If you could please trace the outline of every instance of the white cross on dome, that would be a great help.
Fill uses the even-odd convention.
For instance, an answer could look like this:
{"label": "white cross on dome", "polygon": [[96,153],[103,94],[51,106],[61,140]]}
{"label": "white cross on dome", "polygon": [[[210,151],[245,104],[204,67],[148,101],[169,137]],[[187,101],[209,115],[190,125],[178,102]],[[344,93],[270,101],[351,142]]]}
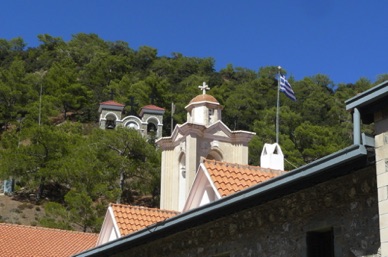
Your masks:
{"label": "white cross on dome", "polygon": [[207,82],[203,82],[202,86],[200,86],[202,85],[198,86],[201,91],[202,89],[203,94],[206,94],[206,90],[210,90],[210,89],[206,83]]}

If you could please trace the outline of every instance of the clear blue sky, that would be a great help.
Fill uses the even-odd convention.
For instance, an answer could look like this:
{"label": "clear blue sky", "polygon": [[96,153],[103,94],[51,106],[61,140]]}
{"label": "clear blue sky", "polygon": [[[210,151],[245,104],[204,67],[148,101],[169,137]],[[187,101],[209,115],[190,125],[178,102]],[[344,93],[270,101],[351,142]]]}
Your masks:
{"label": "clear blue sky", "polygon": [[3,0],[1,4],[0,21],[0,37],[7,40],[21,36],[30,48],[38,45],[37,35],[46,33],[56,37],[61,37],[66,41],[70,40],[72,35],[79,33],[95,33],[107,41],[122,40],[128,42],[130,47],[136,50],[140,46],[146,45],[156,48],[159,56],[171,56],[171,52],[180,52],[185,56],[214,58],[216,70],[224,68],[229,64],[254,70],[270,65],[281,66],[297,80],[320,73],[327,75],[336,83],[354,83],[361,77],[366,77],[373,82],[379,74],[388,73],[388,0],[382,0],[269,0],[265,1],[255,0],[236,1],[228,0],[49,0]]}

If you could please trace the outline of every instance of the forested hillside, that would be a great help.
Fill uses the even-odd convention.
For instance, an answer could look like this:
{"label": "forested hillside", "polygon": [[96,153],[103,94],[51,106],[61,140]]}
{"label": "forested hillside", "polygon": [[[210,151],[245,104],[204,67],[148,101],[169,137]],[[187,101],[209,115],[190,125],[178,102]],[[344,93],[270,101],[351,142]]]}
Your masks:
{"label": "forested hillside", "polygon": [[[99,103],[111,99],[126,105],[125,111],[130,112],[129,100],[133,97],[138,112],[142,106],[152,103],[166,109],[164,120],[164,135],[170,135],[171,102],[175,102],[174,124],[186,122],[186,112],[184,108],[194,96],[199,95],[198,85],[205,81],[211,88],[210,92],[224,107],[223,122],[233,130],[244,130],[253,131],[257,134],[250,144],[249,164],[258,165],[263,144],[275,142],[276,97],[277,93],[276,67],[263,67],[256,71],[229,65],[219,71],[214,70],[214,60],[210,58],[185,57],[182,53],[173,53],[169,56],[159,56],[156,48],[144,46],[134,50],[124,41],[108,42],[93,34],[76,34],[67,42],[49,35],[39,35],[40,45],[36,47],[27,47],[22,38],[7,40],[0,39],[0,178],[5,179],[12,177],[17,181],[17,189],[35,193],[37,201],[51,201],[46,206],[46,211],[51,215],[40,221],[42,225],[70,228],[76,223],[85,230],[98,231],[108,203],[119,201],[129,203],[134,202],[134,194],[152,195],[150,205],[157,205],[159,191],[160,154],[154,145],[148,143],[136,133],[130,130],[104,131],[97,129]],[[344,101],[387,79],[388,74],[383,74],[374,82],[361,78],[354,83],[334,85],[327,75],[318,74],[299,81],[289,78],[297,98],[295,103],[281,94],[280,129],[280,144],[287,159],[286,168],[292,169],[346,147],[352,143],[352,124],[350,114],[345,111]],[[364,131],[371,132],[371,128],[365,126]]]}

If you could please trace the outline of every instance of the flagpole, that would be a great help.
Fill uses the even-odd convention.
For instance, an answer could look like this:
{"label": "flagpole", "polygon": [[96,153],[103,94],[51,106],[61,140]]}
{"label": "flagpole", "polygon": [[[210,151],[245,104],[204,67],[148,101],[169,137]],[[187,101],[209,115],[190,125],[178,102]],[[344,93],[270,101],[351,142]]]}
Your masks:
{"label": "flagpole", "polygon": [[279,143],[279,111],[280,99],[279,101],[280,95],[280,74],[281,66],[278,66],[278,82],[277,97],[277,101],[276,118],[276,143]]}

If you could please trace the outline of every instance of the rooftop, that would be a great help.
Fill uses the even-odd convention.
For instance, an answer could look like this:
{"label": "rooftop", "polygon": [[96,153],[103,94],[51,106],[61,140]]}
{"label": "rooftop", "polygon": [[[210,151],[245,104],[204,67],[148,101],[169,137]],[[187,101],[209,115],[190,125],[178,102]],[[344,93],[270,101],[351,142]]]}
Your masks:
{"label": "rooftop", "polygon": [[210,95],[206,94],[200,94],[202,95],[198,95],[191,100],[190,103],[191,105],[191,103],[204,102],[204,101],[208,102],[212,102],[218,104],[220,103],[216,100],[216,98]]}
{"label": "rooftop", "polygon": [[230,195],[257,184],[278,176],[285,173],[284,171],[268,169],[257,166],[243,165],[217,161],[211,160],[205,160],[204,164],[212,179],[219,193],[223,197]]}
{"label": "rooftop", "polygon": [[117,106],[124,107],[125,105],[114,101],[112,100],[108,100],[110,101],[101,102],[100,105],[106,105]]}
{"label": "rooftop", "polygon": [[155,105],[147,105],[143,107],[142,108],[142,109],[155,110],[157,110],[164,111],[165,109],[161,107],[159,107]]}
{"label": "rooftop", "polygon": [[144,228],[148,226],[165,220],[179,214],[179,212],[163,210],[152,208],[119,204],[111,204],[115,218],[120,231],[121,236],[124,236]]}
{"label": "rooftop", "polygon": [[151,104],[152,105],[147,105],[142,107],[139,115],[142,116],[145,112],[155,114],[163,115],[165,111],[165,109],[161,107]]}
{"label": "rooftop", "polygon": [[35,257],[33,256],[46,257],[60,257],[71,256],[82,251],[92,248],[96,245],[98,234],[88,233],[55,229],[20,225],[3,223],[0,223],[0,242],[1,256]]}

